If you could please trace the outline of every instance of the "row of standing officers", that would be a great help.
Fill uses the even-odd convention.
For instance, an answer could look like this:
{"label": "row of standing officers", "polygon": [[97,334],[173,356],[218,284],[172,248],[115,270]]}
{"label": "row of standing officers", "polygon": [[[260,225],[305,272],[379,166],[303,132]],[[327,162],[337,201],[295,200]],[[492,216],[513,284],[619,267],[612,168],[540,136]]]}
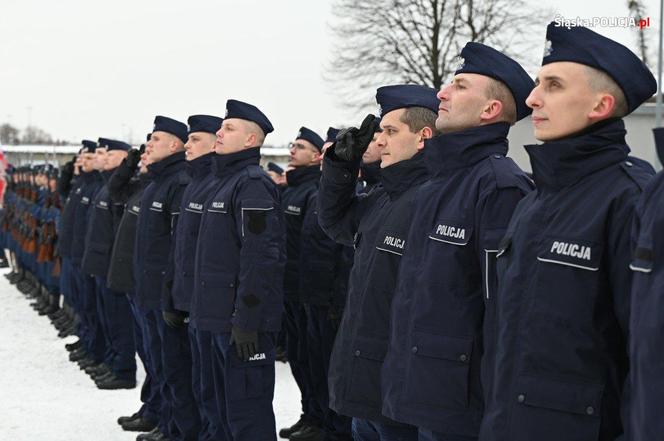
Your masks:
{"label": "row of standing officers", "polygon": [[[518,63],[487,45],[470,42],[463,48],[453,82],[438,91],[415,85],[385,86],[377,90],[380,118],[369,115],[358,128],[329,131],[327,142],[304,126],[295,138],[285,179],[274,166],[270,177],[259,167],[259,148],[273,128],[264,113],[250,104],[229,99],[224,119],[200,114],[189,118],[189,126],[158,115],[143,154],[114,139],[87,143],[73,166],[78,169],[59,223],[60,290],[75,316],[80,343],[71,354],[104,389],[135,387],[135,350],[147,368],[140,411],[119,421],[125,430],[151,429],[141,440],[269,440],[277,437],[272,406],[277,347],[283,345],[301,395],[302,417],[279,435],[296,441],[325,439],[450,441],[491,440],[651,440],[664,438],[658,405],[663,395],[661,350],[662,328],[663,179],[646,162],[628,155],[623,118],[652,96],[657,86],[651,73],[629,49],[584,27],[564,28],[549,24],[542,66],[534,83]],[[538,145],[526,146],[534,170],[531,178],[507,156],[509,126],[531,114]],[[21,264],[33,274],[40,269],[21,256]]]}

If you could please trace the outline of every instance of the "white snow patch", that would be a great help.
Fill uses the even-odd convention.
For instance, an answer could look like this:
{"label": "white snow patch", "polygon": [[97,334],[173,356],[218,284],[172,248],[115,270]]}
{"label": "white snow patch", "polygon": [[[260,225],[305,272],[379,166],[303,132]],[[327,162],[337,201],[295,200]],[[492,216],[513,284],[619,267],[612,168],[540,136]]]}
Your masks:
{"label": "white snow patch", "polygon": [[[132,390],[104,391],[97,389],[91,379],[73,363],[68,360],[68,353],[64,348],[64,344],[76,341],[75,337],[57,338],[57,332],[46,316],[40,317],[29,305],[29,300],[6,280],[5,276],[0,276],[0,413],[0,439],[16,441],[91,441],[124,441],[135,440],[137,432],[123,432],[116,421],[117,417],[134,413],[140,406],[140,387],[145,375],[139,360],[138,387]],[[287,364],[277,362],[274,405],[277,429],[288,426],[296,422],[300,414],[300,394]],[[1,275],[9,271],[2,270]]]}

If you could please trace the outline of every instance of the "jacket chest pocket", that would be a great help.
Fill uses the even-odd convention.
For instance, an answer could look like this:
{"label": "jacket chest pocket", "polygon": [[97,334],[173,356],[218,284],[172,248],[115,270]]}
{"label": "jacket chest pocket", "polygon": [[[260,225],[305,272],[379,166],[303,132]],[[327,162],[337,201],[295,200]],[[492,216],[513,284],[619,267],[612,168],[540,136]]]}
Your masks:
{"label": "jacket chest pocket", "polygon": [[[207,205],[203,214],[206,223],[201,223],[200,235],[205,236],[203,240],[216,246],[230,239],[228,236],[230,227],[232,229],[233,219],[227,198],[222,198],[217,196],[211,201]],[[205,225],[205,231],[203,231],[203,225]]]}
{"label": "jacket chest pocket", "polygon": [[592,319],[596,300],[596,295],[599,290],[602,273],[601,269],[603,250],[603,245],[596,241],[591,241],[583,239],[554,236],[547,236],[540,243],[537,255],[537,276],[536,286],[531,291],[534,298],[534,307],[541,312],[579,324],[587,325]]}

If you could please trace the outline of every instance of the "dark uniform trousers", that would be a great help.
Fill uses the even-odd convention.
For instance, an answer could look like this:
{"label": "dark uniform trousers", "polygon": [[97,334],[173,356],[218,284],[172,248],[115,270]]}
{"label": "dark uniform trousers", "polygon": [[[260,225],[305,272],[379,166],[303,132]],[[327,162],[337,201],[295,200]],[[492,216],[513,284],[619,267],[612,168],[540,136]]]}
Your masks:
{"label": "dark uniform trousers", "polygon": [[215,441],[228,439],[225,434],[216,400],[217,399],[212,366],[213,364],[213,357],[212,353],[213,345],[212,335],[209,331],[198,330],[192,326],[188,326],[192,358],[192,385],[193,393],[197,403],[199,403],[199,409],[201,420],[201,425],[199,441]]}
{"label": "dark uniform trousers", "polygon": [[153,371],[149,350],[147,335],[143,319],[143,314],[136,304],[134,294],[127,294],[128,300],[133,317],[133,325],[132,329],[137,353],[143,364],[146,375],[144,382],[141,389],[140,399],[143,404],[139,410],[139,414],[145,419],[153,423],[158,424],[161,410],[161,392],[159,388],[159,384]]}
{"label": "dark uniform trousers", "polygon": [[95,281],[93,277],[84,274],[80,268],[73,266],[72,270],[74,282],[72,286],[79,301],[80,309],[79,313],[81,320],[79,329],[80,333],[79,335],[83,340],[85,344],[86,352],[91,355],[96,363],[103,363],[105,359],[107,348],[101,323],[99,317],[97,306],[97,301]]}
{"label": "dark uniform trousers", "polygon": [[259,333],[259,353],[255,355],[256,360],[244,362],[237,357],[236,348],[230,345],[230,333],[217,333],[213,334],[214,375],[216,399],[223,424],[226,430],[226,439],[234,441],[275,440],[276,428],[272,404],[275,380],[275,348],[277,333]]}
{"label": "dark uniform trousers", "polygon": [[109,367],[117,377],[126,380],[135,380],[136,364],[135,358],[136,350],[133,327],[126,326],[133,321],[132,313],[128,298],[125,294],[109,289],[106,285],[106,278],[96,277],[97,302],[100,306],[100,317],[105,324],[105,336],[107,336],[107,343],[110,347],[110,358],[106,361]]}

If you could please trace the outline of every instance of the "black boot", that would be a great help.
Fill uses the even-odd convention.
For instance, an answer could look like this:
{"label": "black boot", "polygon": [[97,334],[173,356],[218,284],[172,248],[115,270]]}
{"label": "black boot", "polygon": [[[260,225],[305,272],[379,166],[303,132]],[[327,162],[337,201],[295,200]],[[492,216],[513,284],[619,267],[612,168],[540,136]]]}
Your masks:
{"label": "black boot", "polygon": [[[133,414],[129,416],[124,416],[118,417],[117,422],[120,426],[121,425],[127,422],[141,417],[140,413],[139,412],[141,411],[138,411]],[[143,432],[148,432],[153,429],[148,429],[150,430],[146,430]]]}
{"label": "black boot", "polygon": [[286,428],[282,428],[279,432],[279,438],[289,439],[291,435],[301,429],[307,422],[305,415],[301,415],[300,419],[296,423],[291,426]]}
{"label": "black boot", "polygon": [[72,352],[82,347],[82,342],[80,339],[75,342],[71,343],[65,345],[65,349],[70,352]]}
{"label": "black boot", "polygon": [[126,431],[140,432],[144,432],[153,430],[156,426],[156,424],[145,419],[139,416],[137,418],[130,420],[121,423],[122,429]]}
{"label": "black boot", "polygon": [[128,380],[120,379],[114,376],[111,377],[105,380],[96,381],[96,384],[99,389],[104,390],[132,389],[136,387],[136,380]]}

